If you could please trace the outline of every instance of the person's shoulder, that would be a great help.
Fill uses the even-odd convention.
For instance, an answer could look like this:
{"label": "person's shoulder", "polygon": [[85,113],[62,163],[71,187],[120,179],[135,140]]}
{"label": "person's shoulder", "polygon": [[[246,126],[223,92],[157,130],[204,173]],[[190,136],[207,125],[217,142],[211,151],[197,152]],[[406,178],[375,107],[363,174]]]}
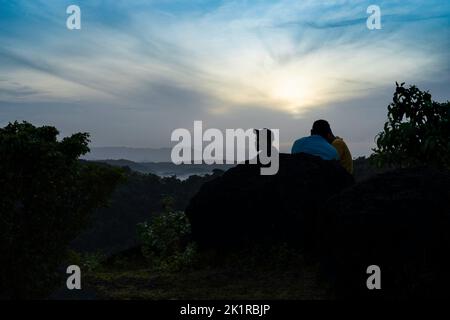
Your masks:
{"label": "person's shoulder", "polygon": [[303,148],[304,144],[304,138],[300,138],[296,140],[295,140],[293,144],[291,149],[291,153],[297,153]]}
{"label": "person's shoulder", "polygon": [[342,138],[338,137],[336,137],[332,142],[333,146],[345,146],[346,144]]}
{"label": "person's shoulder", "polygon": [[307,141],[309,137],[307,136],[300,138],[295,141],[294,144],[302,143],[303,142]]}

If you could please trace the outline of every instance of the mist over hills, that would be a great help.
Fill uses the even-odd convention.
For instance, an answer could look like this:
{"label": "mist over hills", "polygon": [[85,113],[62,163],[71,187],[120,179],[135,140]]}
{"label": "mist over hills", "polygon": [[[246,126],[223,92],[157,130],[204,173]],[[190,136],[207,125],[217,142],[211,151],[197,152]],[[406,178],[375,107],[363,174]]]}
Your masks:
{"label": "mist over hills", "polygon": [[234,164],[215,164],[211,165],[203,164],[186,164],[176,165],[171,160],[171,148],[144,148],[122,147],[91,147],[90,152],[81,158],[84,160],[106,163],[113,166],[122,167],[128,167],[133,170],[144,174],[151,173],[162,177],[175,176],[180,179],[185,179],[192,175],[203,175],[212,173],[216,169],[220,169],[225,171],[234,166]]}
{"label": "mist over hills", "polygon": [[146,174],[150,173],[155,174],[161,177],[166,177],[175,176],[182,180],[186,179],[192,175],[204,176],[204,175],[213,173],[214,169],[219,169],[225,171],[236,165],[224,164],[211,165],[203,164],[183,164],[177,165],[171,162],[136,162],[123,159],[117,160],[95,160],[95,162],[99,162],[118,167],[128,167],[134,171]]}
{"label": "mist over hills", "polygon": [[171,162],[171,148],[144,148],[122,147],[91,147],[89,153],[82,158],[88,160],[117,160],[126,159],[135,162]]}

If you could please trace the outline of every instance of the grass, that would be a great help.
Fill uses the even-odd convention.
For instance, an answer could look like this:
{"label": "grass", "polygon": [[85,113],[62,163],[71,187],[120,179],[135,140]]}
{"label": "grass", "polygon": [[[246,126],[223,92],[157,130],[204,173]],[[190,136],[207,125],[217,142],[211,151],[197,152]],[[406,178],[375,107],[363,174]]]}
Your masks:
{"label": "grass", "polygon": [[265,299],[269,300],[286,299],[294,300],[307,299],[329,299],[333,297],[331,291],[325,283],[319,279],[317,266],[307,264],[301,255],[294,253],[287,253],[282,250],[277,250],[278,256],[274,256],[271,252],[261,258],[260,253],[241,252],[237,254],[222,255],[209,253],[200,255],[197,263],[187,270],[173,271],[156,270],[149,267],[143,259],[127,258],[121,257],[112,262],[103,264],[100,269],[90,273],[85,280],[88,287],[92,288],[100,299],[138,299],[161,300],[184,299],[241,299],[256,300]]}

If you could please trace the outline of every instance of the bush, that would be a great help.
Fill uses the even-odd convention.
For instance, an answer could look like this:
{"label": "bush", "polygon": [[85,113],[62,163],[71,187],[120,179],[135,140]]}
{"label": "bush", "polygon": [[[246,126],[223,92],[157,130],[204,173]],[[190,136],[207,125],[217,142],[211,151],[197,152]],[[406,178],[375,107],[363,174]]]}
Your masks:
{"label": "bush", "polygon": [[152,267],[163,270],[174,271],[187,267],[193,263],[196,252],[196,248],[195,244],[189,241],[191,230],[190,224],[185,214],[180,211],[172,211],[172,207],[166,203],[171,201],[165,200],[165,212],[153,218],[150,223],[141,223],[137,225],[139,238],[142,243],[142,251],[144,256],[149,262]]}
{"label": "bush", "polygon": [[[2,270],[0,277],[0,298],[42,298],[51,292],[58,280],[57,270],[66,257],[68,244],[74,239],[85,225],[92,211],[105,203],[122,176],[119,169],[79,162],[78,158],[89,151],[87,133],[78,133],[57,141],[58,132],[56,128],[48,126],[36,127],[29,123],[14,122],[0,129],[0,263]],[[59,276],[66,275],[59,272]]]}
{"label": "bush", "polygon": [[101,269],[102,263],[106,261],[106,256],[100,252],[78,252],[73,250],[69,250],[66,261],[68,265],[74,264],[79,266],[83,271],[88,272],[98,271],[100,267]]}
{"label": "bush", "polygon": [[373,149],[374,153],[371,159],[379,166],[392,166],[407,167],[421,165],[429,165],[450,168],[450,102],[440,103],[432,100],[431,94],[419,90],[416,86],[404,87],[404,83],[397,85],[392,102],[388,107],[388,120],[384,126],[384,130],[376,137],[377,148]]}

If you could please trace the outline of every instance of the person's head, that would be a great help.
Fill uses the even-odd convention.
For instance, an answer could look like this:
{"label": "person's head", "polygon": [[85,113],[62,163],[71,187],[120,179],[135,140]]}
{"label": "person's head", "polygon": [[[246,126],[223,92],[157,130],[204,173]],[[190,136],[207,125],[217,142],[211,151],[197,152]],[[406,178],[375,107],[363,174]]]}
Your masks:
{"label": "person's head", "polygon": [[334,138],[334,136],[330,127],[329,123],[325,120],[318,120],[313,123],[313,126],[311,130],[311,135],[319,135],[321,136],[329,142],[331,143]]}

